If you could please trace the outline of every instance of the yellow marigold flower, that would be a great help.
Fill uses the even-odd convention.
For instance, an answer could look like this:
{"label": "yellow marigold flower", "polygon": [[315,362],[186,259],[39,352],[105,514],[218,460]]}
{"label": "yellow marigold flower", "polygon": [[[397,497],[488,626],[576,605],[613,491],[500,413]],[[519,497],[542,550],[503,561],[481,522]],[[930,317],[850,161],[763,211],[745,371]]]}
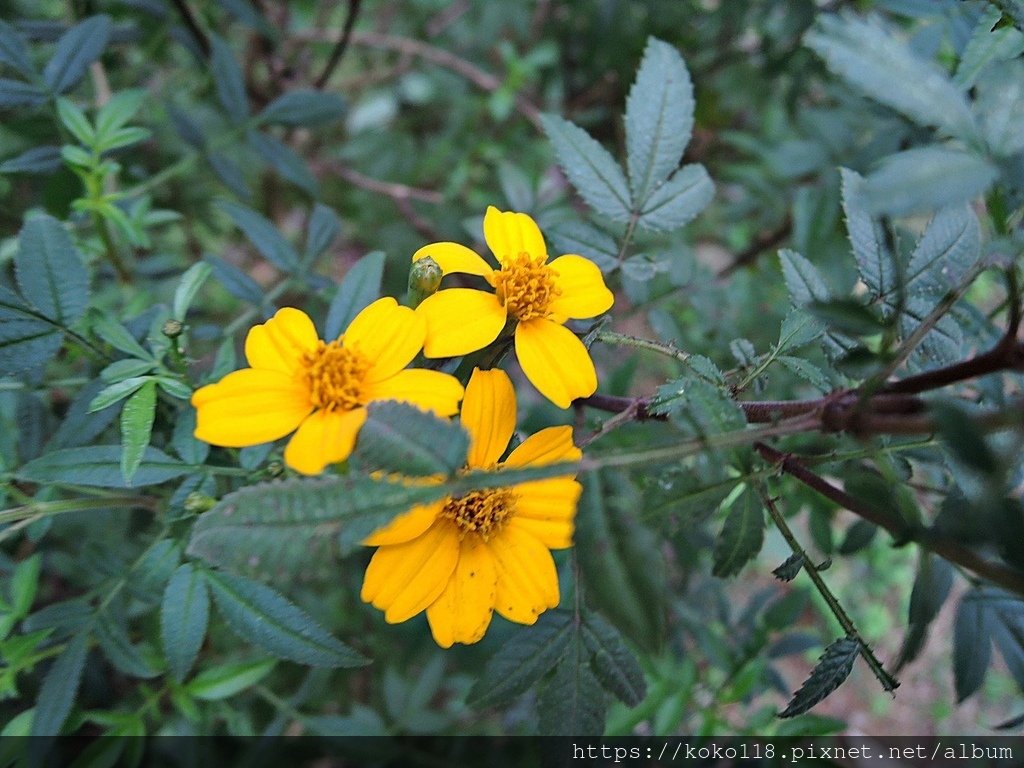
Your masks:
{"label": "yellow marigold flower", "polygon": [[[570,475],[470,493],[412,509],[366,539],[363,544],[378,547],[367,568],[361,593],[363,600],[384,611],[387,623],[401,623],[425,610],[434,639],[442,647],[479,642],[489,626],[493,611],[516,623],[533,624],[544,610],[557,606],[560,598],[556,568],[549,550],[571,547],[575,512],[582,486]],[[524,440],[502,463],[498,463],[516,427],[516,401],[510,378],[500,370],[483,371],[475,370],[467,386],[460,420],[471,436],[466,466],[471,469],[529,466],[579,460],[582,452],[573,444],[571,426],[546,428]]]}
{"label": "yellow marigold flower", "polygon": [[563,324],[569,319],[583,319],[597,316],[611,308],[614,298],[606,286],[598,266],[579,255],[563,255],[549,262],[545,241],[535,221],[524,213],[504,212],[488,207],[483,224],[485,241],[500,265],[496,270],[469,248],[453,242],[439,242],[421,248],[413,256],[413,263],[429,256],[439,264],[444,274],[460,272],[483,277],[496,291],[492,293],[468,288],[451,288],[439,291],[422,302],[418,309],[427,319],[428,329],[424,352],[427,357],[453,357],[482,349],[496,339],[509,319],[517,321],[514,333],[517,357],[526,376],[543,395],[561,408],[567,408],[574,399],[594,394],[597,386],[596,369],[584,344]]}
{"label": "yellow marigold flower", "polygon": [[196,437],[211,444],[229,447],[243,447],[273,441],[295,431],[283,454],[287,465],[304,474],[319,474],[328,464],[348,458],[367,415],[365,405],[378,400],[401,400],[444,417],[456,414],[464,388],[454,377],[435,371],[405,368],[421,350],[426,332],[424,318],[390,298],[381,298],[360,312],[336,341],[321,341],[310,318],[298,308],[282,308],[268,321],[249,330],[244,351],[251,367],[232,372],[218,382],[198,389],[191,399],[197,411]]}

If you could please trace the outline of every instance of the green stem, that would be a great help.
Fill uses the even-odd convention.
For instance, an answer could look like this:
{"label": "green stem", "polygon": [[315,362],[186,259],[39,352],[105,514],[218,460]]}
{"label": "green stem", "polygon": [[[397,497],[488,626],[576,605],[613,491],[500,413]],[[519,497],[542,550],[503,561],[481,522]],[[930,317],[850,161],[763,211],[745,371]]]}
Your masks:
{"label": "green stem", "polygon": [[137,507],[149,509],[155,508],[158,500],[152,497],[136,496],[138,497],[117,497],[61,500],[36,502],[0,511],[0,524],[24,520],[31,517],[36,518],[52,516],[70,512],[109,508],[115,506],[122,508],[129,507]]}
{"label": "green stem", "polygon": [[677,348],[671,343],[667,344],[611,331],[599,331],[595,340],[609,344],[653,351],[672,358],[684,364],[688,364],[691,355]]}
{"label": "green stem", "polygon": [[93,223],[103,243],[105,255],[108,261],[113,268],[121,284],[128,284],[132,281],[130,274],[123,260],[118,252],[106,220],[98,213],[94,211],[92,215]]}

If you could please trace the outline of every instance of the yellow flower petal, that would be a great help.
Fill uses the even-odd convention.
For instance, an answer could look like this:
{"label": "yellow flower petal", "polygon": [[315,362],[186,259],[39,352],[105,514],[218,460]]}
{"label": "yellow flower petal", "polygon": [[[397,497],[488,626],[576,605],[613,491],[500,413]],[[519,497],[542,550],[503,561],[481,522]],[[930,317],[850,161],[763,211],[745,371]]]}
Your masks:
{"label": "yellow flower petal", "polygon": [[443,276],[453,273],[463,273],[481,276],[488,276],[494,269],[481,256],[465,246],[452,242],[439,242],[422,247],[413,254],[412,261],[415,262],[426,257],[432,258],[441,268]]}
{"label": "yellow flower petal", "polygon": [[559,588],[556,569],[550,552],[539,540],[527,531],[509,524],[488,542],[488,547],[493,554],[497,568],[497,589],[495,599],[495,610],[509,620],[524,624],[533,624],[544,610],[558,606]]}
{"label": "yellow flower petal", "polygon": [[416,310],[426,319],[427,327],[424,353],[427,358],[454,357],[476,351],[485,347],[497,338],[506,322],[507,313],[494,294],[473,289],[453,288],[439,291],[422,302]]}
{"label": "yellow flower petal", "polygon": [[514,516],[509,520],[509,525],[515,525],[530,532],[549,548],[557,549],[571,546],[578,500],[582,490],[581,484],[567,476],[520,484],[513,487],[517,497]]}
{"label": "yellow flower petal", "polygon": [[581,450],[572,443],[572,427],[565,425],[546,428],[530,436],[514,449],[502,465],[509,466],[542,465],[562,462],[579,461],[582,456]]}
{"label": "yellow flower petal", "polygon": [[587,349],[573,333],[563,326],[545,318],[535,318],[518,323],[515,333],[515,345],[518,359],[525,375],[541,393],[559,407],[568,408],[573,400],[591,395],[596,391],[597,383],[596,371]]}
{"label": "yellow flower petal", "polygon": [[503,212],[493,206],[489,206],[484,217],[483,227],[485,240],[499,262],[525,253],[542,263],[547,260],[547,252],[543,237],[535,221],[527,213]]}
{"label": "yellow flower petal", "polygon": [[352,321],[343,336],[343,345],[350,349],[356,349],[373,364],[365,377],[367,382],[377,382],[389,378],[409,364],[422,348],[426,330],[425,320],[410,308],[399,306],[394,298],[384,297],[372,303],[361,311]]}
{"label": "yellow flower petal", "polygon": [[299,472],[310,475],[320,473],[329,464],[344,460],[350,455],[359,431],[366,419],[367,413],[363,407],[348,411],[317,411],[304,420],[285,448],[284,459],[287,465]]}
{"label": "yellow flower petal", "polygon": [[196,438],[215,445],[231,447],[245,447],[275,440],[295,430],[312,410],[308,388],[304,383],[282,372],[247,368],[229,374],[218,383],[203,387],[194,393],[192,401],[197,410]]}
{"label": "yellow flower petal", "polygon": [[387,525],[367,537],[362,543],[368,546],[380,546],[400,544],[413,540],[425,532],[434,523],[446,503],[442,501],[431,504],[421,505],[395,518]]}
{"label": "yellow flower petal", "polygon": [[549,310],[559,316],[575,319],[591,318],[601,314],[611,308],[615,298],[605,284],[600,269],[592,261],[577,255],[564,255],[550,262],[549,266],[558,273],[554,283],[562,292],[549,305]]}
{"label": "yellow flower petal", "polygon": [[495,464],[507,447],[516,426],[516,400],[513,387],[508,375],[499,369],[485,370],[475,369],[467,385],[460,416],[463,427],[469,432],[470,446],[467,459],[468,466],[474,468],[486,468]]}
{"label": "yellow flower petal", "polygon": [[245,354],[251,368],[275,370],[294,375],[300,370],[303,356],[308,352],[315,350],[319,339],[313,321],[302,311],[296,308],[286,307],[277,311],[273,317],[262,324],[252,327],[248,333],[245,343]]}
{"label": "yellow flower petal", "polygon": [[367,385],[363,390],[367,402],[382,400],[396,400],[408,403],[443,417],[453,415],[458,412],[458,404],[463,396],[463,387],[455,377],[441,372],[422,369],[411,369],[402,371],[383,381]]}
{"label": "yellow flower petal", "polygon": [[550,520],[546,521],[516,517],[509,521],[507,525],[520,529],[537,539],[546,547],[550,549],[564,549],[572,546],[572,537],[574,530],[574,523],[570,520]]}
{"label": "yellow flower petal", "polygon": [[459,537],[455,525],[446,519],[434,523],[424,534],[409,542],[378,548],[367,567],[361,592],[361,599],[384,611],[387,623],[399,623],[407,620],[424,610],[438,598],[445,588],[456,566],[459,555]]}
{"label": "yellow flower petal", "polygon": [[470,535],[461,541],[458,563],[444,591],[427,609],[427,617],[435,641],[443,648],[449,648],[454,643],[475,643],[483,637],[490,623],[496,594],[496,572],[494,559],[487,547],[478,536]]}

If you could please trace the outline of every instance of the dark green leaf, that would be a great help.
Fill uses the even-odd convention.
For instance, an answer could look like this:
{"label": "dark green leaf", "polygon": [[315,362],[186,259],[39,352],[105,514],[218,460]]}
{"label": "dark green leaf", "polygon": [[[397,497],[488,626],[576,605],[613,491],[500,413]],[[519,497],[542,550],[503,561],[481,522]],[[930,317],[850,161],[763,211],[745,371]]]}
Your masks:
{"label": "dark green leaf", "polygon": [[132,480],[139,468],[149,444],[156,409],[156,384],[152,381],[148,381],[126,400],[122,410],[120,422],[122,437],[121,471],[126,486],[132,486]]}
{"label": "dark green leaf", "polygon": [[45,363],[60,349],[63,339],[63,331],[61,326],[46,318],[33,308],[29,306],[15,293],[0,285],[0,369],[8,373],[14,373],[39,366]]}
{"label": "dark green leaf", "polygon": [[829,695],[844,682],[850,673],[860,648],[859,642],[854,638],[839,638],[828,646],[810,675],[793,697],[779,717],[786,718],[795,716],[806,712]]}
{"label": "dark green leaf", "polygon": [[97,412],[107,408],[132,394],[145,385],[153,380],[153,376],[134,376],[111,384],[98,393],[89,406],[89,413]]}
{"label": "dark green leaf", "polygon": [[590,663],[594,672],[604,688],[629,706],[634,707],[640,704],[646,695],[646,682],[641,668],[636,658],[616,629],[597,613],[586,613],[582,627],[583,639],[590,654]]}
{"label": "dark green leaf", "polygon": [[177,320],[184,321],[188,310],[199,290],[212,271],[212,267],[206,262],[199,262],[194,264],[183,274],[175,291],[172,306],[172,317]]}
{"label": "dark green leaf", "polygon": [[637,223],[640,227],[653,230],[668,231],[680,228],[697,216],[710,202],[714,195],[714,185],[703,165],[691,164],[683,167],[668,180],[653,190],[640,211]]}
{"label": "dark green leaf", "polygon": [[878,532],[878,526],[866,520],[857,520],[848,528],[844,537],[837,549],[837,553],[843,555],[850,555],[868,547]]}
{"label": "dark green leaf", "polygon": [[958,702],[963,701],[977,691],[983,681],[991,659],[991,645],[992,617],[987,601],[991,596],[987,590],[975,588],[963,596],[958,605],[954,622],[953,641],[953,664],[955,688]]}
{"label": "dark green leaf", "polygon": [[961,56],[954,80],[958,86],[965,89],[974,86],[982,72],[992,64],[1013,59],[1024,51],[1024,33],[1012,25],[996,26],[1002,17],[1002,11],[990,4],[986,11],[981,15]]}
{"label": "dark green leaf", "polygon": [[381,284],[386,258],[382,251],[374,251],[364,255],[348,270],[332,300],[324,326],[324,338],[333,339],[342,334],[357,314],[380,296]]}
{"label": "dark green leaf", "polygon": [[311,89],[289,91],[278,97],[263,109],[258,118],[262,122],[298,127],[303,126],[308,127],[326,124],[337,121],[344,115],[346,108],[345,101],[337,94]]}
{"label": "dark green leaf", "polygon": [[321,203],[317,203],[314,207],[309,220],[306,237],[305,256],[307,261],[311,261],[326,251],[338,237],[341,229],[339,218],[333,209]]}
{"label": "dark green leaf", "polygon": [[825,282],[817,268],[801,255],[788,249],[780,249],[779,254],[783,275],[792,303],[796,306],[802,306],[812,301],[827,301],[830,294]]}
{"label": "dark green leaf", "polygon": [[976,107],[980,116],[985,139],[992,152],[1001,157],[1012,156],[1024,150],[1024,62],[1018,59],[991,70],[977,85],[978,96]]}
{"label": "dark green leaf", "polygon": [[949,563],[943,559],[922,550],[920,554],[918,568],[910,598],[908,612],[908,627],[899,656],[893,668],[893,673],[898,673],[904,665],[915,659],[923,648],[927,635],[928,627],[938,614],[949,594],[953,581],[953,570]]}
{"label": "dark green leaf", "polygon": [[292,149],[281,141],[270,135],[257,131],[251,131],[247,134],[249,144],[258,155],[285,179],[295,184],[312,196],[316,197],[319,193],[319,186],[304,160]]}
{"label": "dark green leaf", "polygon": [[246,273],[215,255],[207,253],[203,255],[203,261],[211,266],[214,278],[234,297],[258,306],[262,304],[264,299],[264,292],[258,283]]}
{"label": "dark green leaf", "polygon": [[298,256],[294,249],[269,220],[247,207],[230,201],[220,201],[218,207],[227,213],[261,254],[282,271],[289,272],[297,268],[299,264]]}
{"label": "dark green leaf", "polygon": [[209,150],[206,156],[212,170],[224,185],[243,201],[251,201],[252,195],[248,187],[246,176],[241,167],[225,153]]}
{"label": "dark green leaf", "polygon": [[481,676],[468,694],[467,703],[477,710],[501,705],[523,693],[540,681],[559,661],[566,650],[573,632],[572,616],[558,611],[550,611],[540,616],[536,624],[528,629],[518,631],[489,659]]}
{"label": "dark green leaf", "polygon": [[105,656],[117,669],[126,674],[137,678],[148,679],[161,673],[151,665],[131,642],[122,620],[107,613],[100,615],[95,628],[96,638]]}
{"label": "dark green leaf", "polygon": [[691,136],[694,117],[693,87],[685,63],[677,50],[666,42],[650,37],[647,42],[643,58],[627,100],[625,117],[627,160],[634,210],[642,210],[653,191],[676,170]]}
{"label": "dark green leaf", "polygon": [[716,576],[724,578],[737,574],[750,560],[757,556],[763,544],[765,524],[764,514],[761,501],[753,490],[748,488],[739,498],[734,501],[715,543],[713,554],[714,563],[712,573]]}
{"label": "dark green leaf", "polygon": [[189,563],[183,563],[173,574],[167,584],[163,596],[160,613],[160,628],[162,645],[171,672],[179,682],[184,680],[196,659],[206,634],[209,615],[209,595],[204,575]]}
{"label": "dark green leaf", "polygon": [[541,690],[537,700],[537,710],[540,721],[540,734],[545,735],[601,736],[604,730],[607,704],[604,692],[587,659],[588,653],[580,633],[571,632],[565,650],[556,664],[554,673]]}
{"label": "dark green leaf", "polygon": [[792,581],[799,573],[802,569],[804,564],[804,559],[802,555],[794,554],[788,557],[783,563],[771,572],[780,580],[786,582]]}
{"label": "dark green leaf", "polygon": [[194,433],[196,425],[196,412],[194,408],[187,407],[178,413],[171,444],[175,453],[185,462],[192,465],[200,465],[204,463],[209,453],[210,445],[195,438]]}
{"label": "dark green leaf", "polygon": [[340,642],[304,611],[290,602],[270,587],[248,579],[223,572],[207,572],[207,578],[218,607],[232,629],[243,641],[253,643],[276,656],[310,666],[332,667],[351,667],[365,665],[369,661],[346,645]]}
{"label": "dark green leaf", "polygon": [[55,94],[63,93],[74,87],[85,75],[90,64],[99,58],[108,43],[112,29],[111,19],[105,15],[97,15],[89,18],[72,27],[58,40],[51,59],[44,68],[43,78],[48,88]]}
{"label": "dark green leaf", "polygon": [[133,357],[145,360],[151,357],[147,351],[126,328],[111,317],[106,315],[99,315],[92,323],[92,330],[96,335],[116,349]]}
{"label": "dark green leaf", "polygon": [[208,701],[216,701],[228,698],[256,684],[272,671],[277,662],[273,659],[263,659],[259,660],[224,664],[202,671],[184,687],[192,697]]}
{"label": "dark green leaf", "polygon": [[367,407],[368,418],[360,430],[354,457],[371,469],[417,476],[450,475],[465,465],[469,442],[468,435],[458,422],[439,418],[406,403],[394,402],[374,402]]}
{"label": "dark green leaf", "polygon": [[234,123],[243,123],[249,116],[249,108],[244,79],[242,72],[229,45],[218,36],[211,35],[210,40],[212,52],[210,64],[218,99]]}
{"label": "dark green leaf", "polygon": [[44,678],[36,703],[31,736],[55,736],[59,734],[71,710],[79,688],[89,647],[89,632],[81,632],[73,637],[67,644],[64,650],[55,660]]}
{"label": "dark green leaf", "polygon": [[980,226],[977,217],[967,205],[941,209],[932,219],[911,255],[905,279],[907,291],[939,296],[960,283],[980,257],[981,241]]}
{"label": "dark green leaf", "polygon": [[545,114],[541,118],[545,132],[552,143],[559,163],[569,180],[581,196],[595,211],[616,221],[624,222],[629,220],[631,213],[629,188],[621,169],[612,156],[583,129],[557,115]]}
{"label": "dark green leaf", "polygon": [[45,317],[66,327],[81,317],[88,303],[89,292],[87,271],[81,257],[61,223],[50,216],[42,215],[28,220],[20,232],[19,249],[15,259],[16,278],[23,295]]}
{"label": "dark green leaf", "polygon": [[32,80],[36,74],[35,68],[31,61],[28,48],[23,37],[15,27],[5,21],[0,20],[0,63],[9,66],[27,79]]}
{"label": "dark green leaf", "polygon": [[812,301],[806,305],[807,310],[830,327],[840,332],[856,336],[870,336],[878,334],[885,330],[885,323],[868,307],[854,299],[831,299],[827,301]]}
{"label": "dark green leaf", "polygon": [[883,229],[868,210],[864,196],[864,180],[860,175],[844,167],[841,171],[842,189],[842,204],[849,238],[861,278],[874,297],[887,296],[896,289],[896,269],[893,257],[886,243]]}
{"label": "dark green leaf", "polygon": [[930,403],[930,409],[935,418],[939,433],[948,448],[956,458],[970,468],[987,475],[995,475],[1000,469],[999,459],[990,447],[978,426],[974,424],[969,415],[961,406],[952,401],[935,401]]}
{"label": "dark green leaf", "polygon": [[[99,445],[63,449],[46,454],[22,466],[16,473],[17,477],[30,482],[120,488],[126,487],[121,471],[122,448],[118,445]],[[133,478],[133,487],[158,484],[188,473],[191,467],[172,458],[156,448],[147,447],[137,471]]]}
{"label": "dark green leaf", "polygon": [[560,253],[578,254],[596,263],[603,272],[609,272],[617,266],[619,249],[614,239],[608,234],[592,225],[578,221],[568,221],[553,226],[545,233]]}
{"label": "dark green leaf", "polygon": [[49,174],[59,169],[62,163],[60,147],[45,145],[30,148],[19,155],[0,163],[0,173]]}

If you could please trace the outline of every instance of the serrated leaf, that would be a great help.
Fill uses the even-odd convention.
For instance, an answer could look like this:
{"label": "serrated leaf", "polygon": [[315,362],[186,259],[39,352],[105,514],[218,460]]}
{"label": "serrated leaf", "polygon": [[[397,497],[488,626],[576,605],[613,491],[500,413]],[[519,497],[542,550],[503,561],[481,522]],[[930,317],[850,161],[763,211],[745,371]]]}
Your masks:
{"label": "serrated leaf", "polygon": [[360,431],[356,448],[353,457],[369,468],[414,476],[448,476],[465,465],[469,442],[469,435],[458,422],[442,419],[406,403],[384,401],[371,403],[367,408],[368,416]]}
{"label": "serrated leaf", "polygon": [[784,718],[793,717],[806,712],[829,695],[844,682],[852,670],[853,664],[860,650],[859,642],[855,639],[847,637],[838,639],[828,646],[815,667],[779,717]]}
{"label": "serrated leaf", "polygon": [[175,291],[172,306],[172,317],[179,321],[184,321],[188,310],[200,288],[212,272],[212,268],[207,262],[199,262],[194,264],[183,274]]}
{"label": "serrated leaf", "polygon": [[816,365],[804,359],[791,356],[782,355],[777,357],[776,361],[791,372],[811,385],[820,392],[825,393],[831,391],[833,387],[832,383],[825,373]]}
{"label": "serrated leaf", "polygon": [[812,301],[827,301],[830,294],[827,286],[817,268],[801,255],[788,249],[780,249],[779,254],[783,275],[792,303],[796,306],[802,306]]}
{"label": "serrated leaf", "polygon": [[122,409],[120,420],[122,440],[121,472],[126,486],[131,487],[134,476],[138,470],[149,444],[155,415],[156,399],[156,385],[154,381],[148,381],[127,399]]}
{"label": "serrated leaf", "polygon": [[251,642],[278,657],[311,666],[326,667],[351,667],[365,665],[369,661],[348,646],[340,642],[303,610],[266,585],[224,572],[207,572],[206,577],[218,607],[233,631],[245,642]]}
{"label": "serrated leaf", "polygon": [[49,174],[59,169],[62,163],[61,148],[56,146],[44,145],[31,148],[14,157],[0,163],[0,173]]}
{"label": "serrated leaf", "polygon": [[15,259],[15,269],[18,285],[23,294],[46,318],[66,326],[72,324],[84,313],[89,297],[88,273],[80,255],[62,224],[50,216],[42,215],[28,220],[22,228],[19,238],[19,249]]}
{"label": "serrated leaf", "polygon": [[229,45],[221,38],[215,35],[210,36],[211,51],[210,66],[218,99],[234,123],[243,123],[249,116],[249,108],[244,79],[242,72]]}
{"label": "serrated leaf", "polygon": [[[44,455],[25,464],[15,473],[18,478],[31,482],[116,488],[126,488],[121,469],[121,445],[99,445],[61,449]],[[191,467],[150,446],[145,449],[141,462],[133,478],[133,487],[158,484],[188,473]]]}
{"label": "serrated leaf", "polygon": [[307,230],[305,250],[305,257],[307,261],[311,261],[327,250],[339,235],[341,228],[340,220],[333,209],[321,203],[316,203],[309,219]]}
{"label": "serrated leaf", "polygon": [[84,445],[94,441],[118,415],[113,409],[94,414],[89,412],[88,405],[104,385],[101,381],[93,381],[82,388],[72,402],[59,426],[47,444],[47,450]]}
{"label": "serrated leaf", "polygon": [[1024,33],[1011,25],[995,28],[1002,17],[1002,11],[991,4],[980,17],[963,52],[954,77],[954,83],[964,89],[974,86],[982,72],[993,64],[1007,61],[1016,57],[1024,51]]}
{"label": "serrated leaf", "polygon": [[1024,150],[1024,62],[1015,60],[992,70],[978,83],[976,109],[980,117],[983,135],[988,146],[995,155],[1002,157],[1010,157]]}
{"label": "serrated leaf", "polygon": [[896,674],[908,663],[916,658],[924,646],[929,625],[935,619],[948,596],[953,582],[953,568],[948,562],[926,551],[920,551],[918,567],[910,598],[908,610],[908,628],[897,660],[892,671]]}
{"label": "serrated leaf", "polygon": [[258,131],[250,131],[247,135],[249,144],[258,155],[283,178],[295,184],[312,196],[316,197],[319,193],[318,182],[309,169],[305,161],[293,150],[281,141],[274,137]]}
{"label": "serrated leaf", "polygon": [[299,258],[294,249],[269,220],[247,207],[230,201],[220,201],[217,206],[229,215],[236,225],[264,257],[282,271],[291,272],[299,266]]}
{"label": "serrated leaf", "polygon": [[262,304],[264,299],[264,292],[258,283],[246,273],[215,255],[207,253],[203,255],[204,262],[210,265],[214,278],[234,297],[258,306]]}
{"label": "serrated leaf", "polygon": [[0,369],[9,374],[41,366],[57,353],[63,342],[63,328],[28,305],[15,293],[0,284]]}
{"label": "serrated leaf", "polygon": [[633,210],[643,210],[652,192],[677,169],[686,146],[689,142],[694,120],[694,106],[693,89],[689,74],[682,58],[674,47],[651,36],[647,42],[643,57],[627,99],[625,118],[627,157]]}
{"label": "serrated leaf", "polygon": [[120,621],[108,613],[100,614],[94,629],[96,638],[104,654],[114,667],[126,674],[137,678],[146,679],[160,675],[160,670],[156,669],[143,657],[138,648],[132,645],[126,629]]}
{"label": "serrated leaf", "polygon": [[386,257],[382,251],[372,251],[359,259],[346,273],[332,300],[328,311],[324,329],[324,339],[336,339],[344,331],[359,312],[379,297]]}
{"label": "serrated leaf", "polygon": [[309,127],[321,125],[337,121],[346,113],[346,102],[336,94],[319,90],[305,89],[286,92],[279,96],[260,112],[258,121],[294,127],[304,126]]}
{"label": "serrated leaf", "polygon": [[89,637],[87,632],[80,632],[69,641],[64,650],[54,661],[44,678],[36,703],[31,732],[31,736],[55,736],[59,734],[71,710],[79,688],[89,647]]}
{"label": "serrated leaf", "polygon": [[741,408],[729,395],[725,389],[693,376],[683,376],[660,386],[651,407],[652,412],[667,415],[674,426],[686,433],[698,436],[708,436],[743,428],[746,424],[746,418]]}
{"label": "serrated leaf", "polygon": [[723,578],[737,574],[744,566],[760,552],[764,540],[765,522],[764,513],[761,502],[754,491],[748,488],[732,505],[715,542],[713,553],[713,575]]}
{"label": "serrated leaf", "polygon": [[807,312],[797,309],[793,309],[786,316],[781,324],[779,337],[775,350],[777,354],[782,354],[805,346],[819,339],[824,331],[820,322]]}
{"label": "serrated leaf", "polygon": [[78,84],[85,75],[90,64],[99,58],[108,43],[112,30],[111,19],[105,15],[98,15],[89,18],[72,27],[60,37],[56,44],[53,54],[43,70],[43,79],[50,90],[57,94],[64,93]]}
{"label": "serrated leaf", "polygon": [[671,178],[653,190],[640,211],[637,223],[641,228],[662,231],[671,231],[680,228],[697,216],[710,202],[714,195],[715,188],[703,165],[691,164],[683,167]]}
{"label": "serrated leaf", "polygon": [[955,615],[953,631],[953,666],[955,687],[958,702],[962,702],[980,688],[991,660],[991,645],[992,615],[988,608],[989,591],[975,587],[961,598]]}
{"label": "serrated leaf", "polygon": [[935,63],[920,58],[875,17],[864,19],[848,14],[836,15],[822,15],[804,37],[804,43],[824,59],[831,70],[871,98],[902,113],[920,125],[938,127],[949,136],[970,139],[975,133],[974,121],[964,95]]}
{"label": "serrated leaf", "polygon": [[173,574],[167,584],[163,595],[160,612],[160,628],[162,645],[171,672],[179,682],[184,680],[195,661],[206,634],[209,615],[209,596],[204,574],[189,563],[183,563]]}
{"label": "serrated leaf", "polygon": [[604,273],[614,269],[618,262],[619,249],[614,239],[606,233],[590,224],[579,221],[571,221],[558,224],[546,231],[546,235],[559,252],[584,256],[595,263]]}
{"label": "serrated leaf", "polygon": [[786,582],[792,581],[799,573],[802,569],[805,561],[802,555],[796,554],[792,554],[779,566],[771,571],[780,580]]}
{"label": "serrated leaf", "polygon": [[911,256],[907,269],[905,280],[908,292],[941,295],[961,282],[980,257],[981,239],[980,225],[976,216],[968,206],[956,206],[938,211],[929,223]]}
{"label": "serrated leaf", "polygon": [[829,327],[839,332],[853,336],[870,336],[878,334],[885,330],[885,324],[875,313],[871,308],[854,299],[831,299],[827,301],[812,301],[806,305],[806,309]]}
{"label": "serrated leaf", "polygon": [[582,630],[584,642],[590,654],[591,667],[604,688],[628,706],[635,707],[646,697],[646,682],[641,668],[635,656],[625,643],[618,631],[600,615],[595,613],[585,614]]}
{"label": "serrated leaf", "polygon": [[0,19],[0,63],[9,66],[27,79],[31,80],[35,78],[36,72],[30,58],[29,51],[24,38],[14,26]]}
{"label": "serrated leaf", "polygon": [[547,114],[541,116],[543,128],[553,146],[559,163],[569,180],[580,195],[595,211],[615,221],[624,222],[629,220],[631,213],[629,188],[621,169],[612,156],[583,129],[557,115]]}
{"label": "serrated leaf", "polygon": [[13,108],[37,106],[46,102],[49,98],[47,93],[39,87],[21,81],[4,78],[0,78],[0,108]]}
{"label": "serrated leaf", "polygon": [[224,664],[202,671],[183,688],[192,696],[205,701],[219,701],[230,697],[256,684],[270,673],[277,664],[275,659],[261,659],[259,660]]}
{"label": "serrated leaf", "polygon": [[865,207],[872,214],[902,215],[968,203],[985,193],[999,175],[997,168],[986,159],[972,152],[943,145],[931,145],[910,149],[887,157],[865,180],[863,190]]}
{"label": "serrated leaf", "polygon": [[566,649],[556,665],[554,673],[541,690],[537,700],[537,709],[540,721],[539,731],[543,735],[560,735],[601,736],[604,731],[607,705],[603,689],[587,661],[588,652],[579,633],[574,631],[569,637]]}
{"label": "serrated leaf", "polygon": [[842,203],[849,238],[861,278],[875,297],[890,295],[896,288],[896,267],[891,252],[887,246],[881,225],[873,218],[865,200],[864,179],[858,174],[846,168],[841,168]]}
{"label": "serrated leaf", "polygon": [[536,624],[526,630],[520,630],[507,641],[488,661],[483,672],[467,696],[467,703],[477,710],[501,705],[526,691],[543,678],[558,662],[568,645],[572,630],[572,619],[570,615],[557,611],[549,611],[540,616]]}

